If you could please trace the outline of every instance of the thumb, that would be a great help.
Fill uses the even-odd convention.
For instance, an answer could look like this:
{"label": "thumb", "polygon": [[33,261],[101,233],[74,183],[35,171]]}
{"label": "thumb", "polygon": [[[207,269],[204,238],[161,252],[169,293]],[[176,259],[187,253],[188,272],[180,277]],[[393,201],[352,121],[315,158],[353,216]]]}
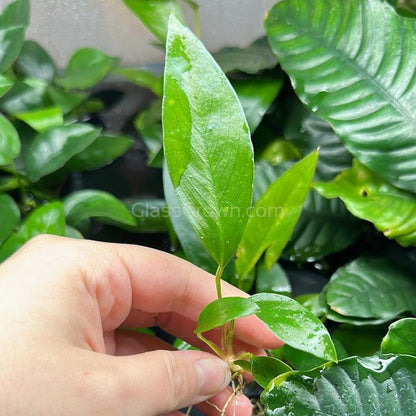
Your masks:
{"label": "thumb", "polygon": [[115,367],[111,373],[117,377],[116,397],[114,402],[118,402],[119,415],[145,416],[165,414],[206,400],[226,388],[230,381],[231,374],[228,365],[223,361],[212,354],[196,351],[168,351],[163,350],[149,352],[138,355],[122,357],[112,357]]}

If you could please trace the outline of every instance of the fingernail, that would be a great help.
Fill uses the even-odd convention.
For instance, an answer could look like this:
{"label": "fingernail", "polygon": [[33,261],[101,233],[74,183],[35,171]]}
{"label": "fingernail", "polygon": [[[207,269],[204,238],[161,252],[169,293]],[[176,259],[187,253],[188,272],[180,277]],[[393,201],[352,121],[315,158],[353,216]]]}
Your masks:
{"label": "fingernail", "polygon": [[230,382],[231,378],[231,373],[228,365],[222,360],[218,358],[209,358],[200,360],[195,363],[195,366],[199,381],[199,394],[202,396],[211,396],[226,388]]}

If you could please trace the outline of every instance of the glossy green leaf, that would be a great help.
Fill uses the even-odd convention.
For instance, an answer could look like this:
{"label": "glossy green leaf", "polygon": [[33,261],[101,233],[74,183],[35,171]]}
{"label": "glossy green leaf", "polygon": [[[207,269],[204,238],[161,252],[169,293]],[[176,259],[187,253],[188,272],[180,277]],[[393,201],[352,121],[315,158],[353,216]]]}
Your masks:
{"label": "glossy green leaf", "polygon": [[0,262],[4,260],[10,256],[29,240],[39,234],[51,234],[63,236],[66,234],[64,212],[62,202],[52,202],[47,205],[38,207],[30,213],[18,230],[7,238],[0,247]]}
{"label": "glossy green leaf", "polygon": [[12,89],[0,99],[0,106],[1,110],[11,115],[14,115],[20,113],[27,112],[41,108],[48,107],[53,104],[47,95],[47,86],[43,81],[35,80],[25,80],[24,82],[16,81]]}
{"label": "glossy green leaf", "polygon": [[365,327],[378,326],[384,324],[389,321],[393,319],[377,318],[358,318],[356,317],[343,315],[336,312],[334,310],[328,309],[325,315],[325,317],[329,320],[340,323],[345,324],[356,327]]}
{"label": "glossy green leaf", "polygon": [[79,50],[71,57],[64,75],[59,81],[62,86],[68,89],[86,89],[94,86],[103,79],[114,66],[117,61],[113,58],[108,56],[99,50],[91,48],[85,48]]}
{"label": "glossy green leaf", "polygon": [[135,218],[138,231],[142,233],[158,233],[167,232],[169,228],[169,212],[166,201],[162,199],[132,199],[123,202]]}
{"label": "glossy green leaf", "polygon": [[391,324],[386,335],[382,341],[381,348],[381,352],[384,354],[392,353],[397,354],[401,354],[416,355],[416,318],[405,318]]}
{"label": "glossy green leaf", "polygon": [[362,224],[353,217],[347,210],[343,202],[338,199],[330,200],[326,199],[316,192],[312,190],[307,196],[303,210],[294,230],[290,240],[285,249],[284,253],[284,257],[296,262],[315,261],[323,258],[330,254],[336,253],[341,251],[352,245],[360,233]]}
{"label": "glossy green leaf", "polygon": [[29,12],[30,14],[29,0],[16,0],[7,6],[0,15],[0,73],[5,72],[11,66],[18,56],[23,45],[26,28],[29,23]]}
{"label": "glossy green leaf", "polygon": [[126,136],[105,134],[99,136],[96,140],[85,149],[76,155],[68,162],[67,166],[69,170],[79,171],[83,171],[97,169],[110,163],[124,154],[133,144],[133,139]]}
{"label": "glossy green leaf", "polygon": [[337,360],[336,351],[330,336],[325,327],[319,319],[304,307],[294,300],[288,297],[276,294],[255,294],[251,299],[256,303],[260,310],[256,314],[277,337],[285,343],[295,348],[312,354],[317,357],[330,361]]}
{"label": "glossy green leaf", "polygon": [[13,232],[15,228],[18,224],[20,220],[20,212],[18,207],[14,200],[7,194],[0,194],[0,244]]}
{"label": "glossy green leaf", "polygon": [[218,264],[225,265],[233,255],[241,238],[248,219],[248,210],[251,205],[254,163],[249,130],[242,108],[229,82],[200,41],[174,17],[171,17],[168,38],[163,107],[164,148],[169,173],[178,199],[194,229],[206,249]]}
{"label": "glossy green leaf", "polygon": [[282,361],[278,359],[271,357],[266,357],[261,356],[257,357],[253,357],[251,360],[251,368],[253,377],[258,384],[264,388],[277,376],[292,370],[289,366]]}
{"label": "glossy green leaf", "polygon": [[163,179],[164,193],[169,213],[169,217],[172,224],[173,228],[186,255],[186,258],[195,265],[211,273],[215,273],[217,268],[217,264],[207,252],[198,238],[176,197],[173,186],[166,167],[166,165],[163,170]]}
{"label": "glossy green leaf", "polygon": [[404,41],[414,38],[416,33],[416,21],[399,17],[387,3],[379,0],[358,0],[354,1],[336,0],[286,0],[280,2],[270,11],[266,20],[266,30],[272,47],[282,67],[289,75],[300,99],[321,118],[329,122],[345,145],[362,163],[396,186],[412,191],[416,191],[416,119],[414,111],[414,104],[416,97],[415,67],[416,43]]}
{"label": "glossy green leaf", "polygon": [[81,93],[67,92],[59,88],[52,86],[48,86],[48,92],[51,99],[54,104],[61,109],[64,115],[68,114],[71,111],[85,102],[88,97],[87,93]]}
{"label": "glossy green leaf", "polygon": [[262,70],[274,68],[277,64],[277,60],[271,49],[266,37],[262,37],[257,40],[247,48],[224,48],[217,52],[213,56],[221,68],[226,73],[235,71],[239,71],[251,74],[255,74]]}
{"label": "glossy green leaf", "polygon": [[178,338],[176,338],[172,345],[174,348],[180,351],[194,350],[198,350],[198,348],[194,347],[190,344],[183,340]]}
{"label": "glossy green leaf", "polygon": [[160,0],[156,1],[152,0],[123,0],[124,3],[139,19],[156,37],[162,44],[165,44],[167,35],[169,18],[171,14],[175,15],[179,20],[183,21],[182,13],[177,1],[178,0]]}
{"label": "glossy green leaf", "polygon": [[273,380],[262,395],[262,401],[265,405],[265,416],[312,416],[316,415],[359,416],[375,415],[384,416],[408,416],[416,413],[416,358],[408,356],[393,356],[364,358],[353,357],[340,361],[339,364],[332,363],[308,372],[295,372],[282,375]]}
{"label": "glossy green leaf", "polygon": [[281,89],[283,84],[283,76],[273,78],[259,77],[236,80],[233,81],[232,84],[237,94],[244,111],[252,135],[257,128],[266,112],[269,108]]}
{"label": "glossy green leaf", "polygon": [[398,14],[402,16],[414,18],[416,17],[416,1],[414,0],[387,0],[395,9]]}
{"label": "glossy green leaf", "polygon": [[273,183],[256,203],[251,214],[241,242],[237,251],[236,269],[239,276],[244,277],[255,265],[265,251],[265,268],[269,270],[277,260],[290,237],[300,215],[306,196],[309,191],[318,157],[318,153],[316,151],[293,166]]}
{"label": "glossy green leaf", "polygon": [[0,75],[0,97],[1,97],[6,93],[13,87],[14,83],[12,80],[2,75]]}
{"label": "glossy green leaf", "polygon": [[163,78],[143,69],[127,68],[117,68],[112,71],[112,73],[117,75],[141,87],[144,87],[149,89],[159,96],[162,96],[163,92]]}
{"label": "glossy green leaf", "polygon": [[364,319],[381,319],[386,322],[405,312],[410,311],[416,314],[416,305],[414,301],[416,294],[416,282],[412,274],[385,258],[368,258],[362,257],[337,270],[331,278],[325,289],[325,295],[327,303],[331,309],[341,315]]}
{"label": "glossy green leaf", "polygon": [[7,118],[0,114],[0,166],[9,164],[15,158],[19,155],[21,148],[19,137],[17,131]]}
{"label": "glossy green leaf", "polygon": [[46,108],[43,108],[22,113],[15,114],[15,117],[21,120],[26,123],[35,130],[41,133],[53,127],[58,127],[63,125],[63,113],[59,107],[50,107]]}
{"label": "glossy green leaf", "polygon": [[292,290],[289,280],[287,275],[283,269],[278,263],[274,264],[270,270],[267,270],[262,262],[259,263],[257,268],[256,287],[256,293],[277,293],[285,295],[290,295]]}
{"label": "glossy green leaf", "polygon": [[71,158],[85,149],[95,141],[100,134],[100,130],[88,124],[80,123],[60,127],[52,128],[37,137],[30,148],[26,156],[25,162],[25,166],[27,174],[31,180],[36,181],[45,176],[63,167]]}
{"label": "glossy green leaf", "polygon": [[265,161],[274,166],[280,164],[284,162],[297,160],[301,158],[301,154],[297,148],[290,141],[281,139],[276,139],[267,145],[260,155],[258,160]]}
{"label": "glossy green leaf", "polygon": [[227,298],[218,299],[212,302],[203,309],[198,319],[197,327],[194,332],[198,334],[209,331],[209,330],[220,327],[235,319],[252,315],[260,311],[256,304],[251,298],[231,297],[225,297]]}
{"label": "glossy green leaf", "polygon": [[316,174],[315,178],[319,180],[331,180],[342,171],[350,167],[352,162],[352,156],[336,135],[330,125],[315,115],[297,100],[290,106],[290,114],[286,122],[284,130],[284,135],[286,139],[295,144],[302,154],[308,154],[319,147],[319,157],[316,169]]}
{"label": "glossy green leaf", "polygon": [[53,81],[57,69],[50,55],[36,42],[27,40],[24,43],[20,54],[15,64],[15,67],[18,72],[25,77],[39,79],[49,83]]}
{"label": "glossy green leaf", "polygon": [[301,304],[316,316],[319,318],[325,315],[327,311],[327,307],[325,297],[320,293],[314,293],[310,294],[304,294],[296,297],[295,300]]}
{"label": "glossy green leaf", "polygon": [[307,371],[320,366],[326,363],[328,361],[321,358],[319,358],[311,354],[294,348],[286,344],[282,347],[284,360],[290,364],[294,369],[302,371]]}
{"label": "glossy green leaf", "polygon": [[90,218],[96,218],[103,222],[112,222],[135,226],[136,224],[135,218],[125,205],[112,195],[106,192],[95,190],[83,190],[71,194],[64,199],[64,207],[67,223],[75,227],[84,220]]}
{"label": "glossy green leaf", "polygon": [[416,196],[405,191],[400,190],[370,171],[356,160],[352,168],[341,173],[334,181],[327,183],[314,183],[315,189],[327,198],[341,198],[351,213],[357,217],[372,222],[379,231],[383,232],[386,237],[397,240],[402,246],[416,245]]}

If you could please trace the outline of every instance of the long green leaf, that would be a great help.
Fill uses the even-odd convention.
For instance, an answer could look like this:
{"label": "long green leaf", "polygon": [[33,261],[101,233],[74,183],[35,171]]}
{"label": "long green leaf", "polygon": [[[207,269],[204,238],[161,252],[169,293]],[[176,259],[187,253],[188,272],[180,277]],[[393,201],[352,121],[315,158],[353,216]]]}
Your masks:
{"label": "long green leaf", "polygon": [[290,237],[300,215],[306,196],[309,191],[319,154],[315,152],[293,166],[272,184],[255,204],[237,252],[236,270],[241,279],[250,272],[265,251],[265,263],[266,269],[270,269],[277,260]]}
{"label": "long green leaf", "polygon": [[416,98],[416,74],[415,69],[416,43],[412,41],[416,35],[416,21],[399,17],[386,2],[379,0],[285,0],[278,3],[269,13],[266,23],[266,30],[271,44],[283,68],[289,75],[298,95],[305,104],[320,117],[329,122],[346,147],[364,164],[387,180],[401,188],[416,192],[416,117],[414,109]]}
{"label": "long green leaf", "polygon": [[340,197],[350,212],[357,217],[372,222],[379,231],[383,232],[386,237],[397,240],[403,246],[416,245],[416,195],[398,189],[359,163],[355,161],[352,168],[341,173],[334,181],[327,183],[319,182],[314,184],[315,189],[326,198]]}
{"label": "long green leaf", "polygon": [[388,332],[384,338],[381,345],[381,350],[383,354],[391,353],[400,354],[416,355],[416,318],[407,318],[397,321],[390,325]]}
{"label": "long green leaf", "polygon": [[177,0],[123,0],[124,3],[139,19],[156,37],[162,44],[165,44],[168,30],[169,15],[174,14],[179,20],[183,21],[182,13]]}
{"label": "long green leaf", "polygon": [[17,131],[7,118],[0,114],[0,166],[5,165],[11,163],[12,159],[16,158],[19,154],[21,149],[21,145]]}
{"label": "long green leaf", "polygon": [[0,262],[4,260],[10,256],[29,240],[39,234],[51,234],[63,236],[66,234],[64,212],[62,202],[53,202],[45,206],[40,206],[30,213],[18,230],[7,238],[0,247]]}
{"label": "long green leaf", "polygon": [[94,142],[100,133],[100,130],[88,124],[80,123],[66,126],[53,128],[45,132],[36,138],[26,155],[25,164],[26,171],[29,177],[34,181],[38,180],[46,175],[54,172],[64,166],[71,158],[85,149]]}
{"label": "long green leaf", "polygon": [[58,127],[63,125],[63,113],[59,107],[50,107],[33,110],[28,112],[18,113],[14,116],[27,124],[35,130],[41,133],[53,127]]}
{"label": "long green leaf", "polygon": [[280,376],[273,380],[262,395],[262,401],[265,405],[265,416],[313,416],[317,415],[332,416],[365,416],[369,415],[386,416],[409,416],[416,413],[416,358],[408,356],[393,356],[361,358],[352,357],[339,362],[339,364],[332,363],[311,371],[287,373]]}
{"label": "long green leaf", "polygon": [[5,72],[11,66],[18,56],[23,45],[26,28],[29,23],[29,12],[30,14],[29,0],[16,0],[5,8],[0,17],[0,73]]}
{"label": "long green leaf", "polygon": [[416,296],[416,283],[411,273],[388,260],[383,258],[370,258],[362,257],[337,270],[332,277],[325,289],[325,296],[329,307],[339,315],[363,319],[378,319],[387,322],[405,312],[416,313],[416,306],[414,300]]}
{"label": "long green leaf", "polygon": [[179,202],[205,248],[218,264],[225,265],[233,255],[242,236],[248,217],[248,210],[251,205],[254,162],[249,130],[244,114],[236,95],[225,76],[199,40],[175,18],[171,17],[168,37],[163,108],[164,147],[168,169]]}
{"label": "long green leaf", "polygon": [[277,337],[287,344],[302,351],[308,352],[317,357],[330,361],[337,361],[337,356],[336,351],[330,336],[325,327],[319,319],[304,307],[294,300],[288,297],[276,294],[256,294],[251,299],[256,303],[260,310],[256,314]]}

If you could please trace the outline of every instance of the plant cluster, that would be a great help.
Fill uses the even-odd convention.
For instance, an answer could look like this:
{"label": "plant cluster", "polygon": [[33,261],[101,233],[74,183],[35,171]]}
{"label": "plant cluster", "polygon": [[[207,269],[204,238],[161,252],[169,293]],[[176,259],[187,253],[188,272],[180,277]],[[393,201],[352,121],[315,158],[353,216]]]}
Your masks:
{"label": "plant cluster", "polygon": [[[264,415],[412,415],[416,413],[416,281],[414,277],[416,234],[416,115],[413,110],[416,94],[416,9],[413,1],[357,0],[281,0],[270,10],[265,19],[266,35],[245,49],[226,48],[211,56],[199,39],[198,5],[191,0],[182,1],[195,12],[195,35],[185,24],[178,0],[123,0],[167,50],[163,77],[141,68],[122,68],[116,60],[93,48],[75,52],[63,74],[58,72],[49,55],[37,43],[23,40],[29,14],[28,0],[16,0],[0,15],[0,51],[0,171],[0,262],[36,234],[47,233],[82,238],[96,220],[137,233],[152,231],[167,232],[173,252],[214,274],[218,298],[201,312],[195,333],[232,368],[237,389],[242,388],[242,372],[249,371],[264,390],[261,397]],[[166,199],[126,202],[100,190],[83,190],[67,194],[65,184],[73,173],[101,168],[125,153],[134,141],[120,132],[104,133],[91,115],[104,109],[92,90],[109,73],[154,92],[152,102],[132,120],[148,151],[148,165],[159,169]],[[254,314],[286,344],[263,358],[233,350],[234,320]],[[245,298],[222,297],[221,278],[251,294]],[[299,294],[298,282],[313,281],[313,291]],[[207,333],[221,327],[221,343],[214,344]],[[182,349],[192,347],[178,339],[174,345]]]}

